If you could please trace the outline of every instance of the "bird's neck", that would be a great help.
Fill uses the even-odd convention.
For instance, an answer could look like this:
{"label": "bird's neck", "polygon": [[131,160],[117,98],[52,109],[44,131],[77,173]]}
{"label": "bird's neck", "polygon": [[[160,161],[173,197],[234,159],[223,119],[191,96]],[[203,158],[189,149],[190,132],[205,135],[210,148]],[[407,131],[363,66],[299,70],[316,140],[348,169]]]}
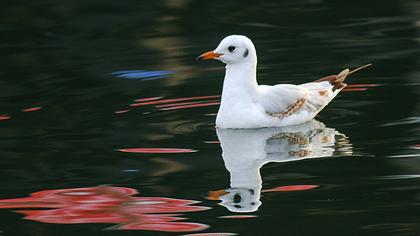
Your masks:
{"label": "bird's neck", "polygon": [[225,102],[233,100],[250,101],[256,100],[258,84],[256,78],[256,63],[241,63],[239,64],[231,64],[226,66],[226,72],[223,87],[222,98]]}

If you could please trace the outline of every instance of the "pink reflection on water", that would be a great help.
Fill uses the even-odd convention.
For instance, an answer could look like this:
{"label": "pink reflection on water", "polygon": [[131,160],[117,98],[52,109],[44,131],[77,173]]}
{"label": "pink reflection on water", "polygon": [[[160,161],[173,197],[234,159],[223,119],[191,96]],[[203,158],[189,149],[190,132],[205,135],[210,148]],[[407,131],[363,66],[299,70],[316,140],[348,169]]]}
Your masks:
{"label": "pink reflection on water", "polygon": [[158,100],[164,97],[150,97],[148,98],[143,98],[133,100],[136,102],[140,102],[151,101]]}
{"label": "pink reflection on water", "polygon": [[29,107],[31,108],[27,108],[20,110],[23,112],[30,112],[37,111],[42,109],[42,107]]}
{"label": "pink reflection on water", "polygon": [[130,106],[134,107],[139,106],[151,105],[167,103],[173,103],[178,102],[195,100],[204,99],[218,98],[221,96],[219,95],[212,95],[208,96],[204,96],[188,97],[184,98],[168,99],[155,101],[143,102],[139,102],[138,100],[134,100],[139,103],[130,104]]}
{"label": "pink reflection on water", "polygon": [[317,188],[320,186],[318,185],[291,185],[287,186],[282,186],[269,189],[263,190],[260,192],[284,192],[297,191],[308,190],[312,189]]}
{"label": "pink reflection on water", "polygon": [[359,83],[361,84],[351,84],[347,85],[346,89],[347,88],[352,88],[361,87],[365,88],[368,87],[373,87],[382,86],[382,84],[365,84]]}
{"label": "pink reflection on water", "polygon": [[3,114],[1,115],[0,116],[0,121],[5,120],[7,120],[13,118],[9,115]]}
{"label": "pink reflection on water", "polygon": [[179,153],[188,153],[197,152],[197,150],[190,149],[172,148],[127,148],[125,149],[119,149],[117,150],[121,152],[132,153],[145,153],[160,154]]}
{"label": "pink reflection on water", "polygon": [[383,86],[383,84],[368,84],[361,83],[357,84],[350,84],[341,91],[348,92],[365,91],[369,89],[370,88],[374,87]]}
{"label": "pink reflection on water", "polygon": [[206,100],[202,101],[186,102],[176,103],[172,103],[160,105],[156,105],[157,109],[158,108],[172,107],[179,106],[187,105],[200,104],[205,103],[220,102],[220,100]]}
{"label": "pink reflection on water", "polygon": [[233,236],[238,234],[234,233],[198,233],[196,234],[186,234],[181,236]]}
{"label": "pink reflection on water", "polygon": [[348,92],[365,91],[369,89],[370,88],[375,87],[382,86],[382,84],[366,84],[361,83],[357,84],[350,84],[341,91]]}
{"label": "pink reflection on water", "polygon": [[218,105],[221,103],[219,102],[211,102],[207,103],[198,103],[189,105],[177,106],[173,106],[159,109],[162,110],[166,110],[164,111],[171,110],[183,109],[187,108],[202,107],[209,106]]}
{"label": "pink reflection on water", "polygon": [[[175,232],[186,232],[199,231],[208,228],[208,225],[191,222],[178,222],[185,219],[174,213],[203,211],[209,209],[208,207],[193,205],[199,202],[191,200],[160,197],[132,197],[139,192],[130,188],[101,186],[97,187],[49,190],[32,193],[30,197],[0,200],[0,208],[6,209],[29,208],[29,210],[18,210],[17,212],[25,215],[25,219],[46,223],[63,224],[104,223],[109,223],[118,224],[115,229],[126,230],[145,230]],[[35,208],[48,208],[44,209],[35,210]]]}
{"label": "pink reflection on water", "polygon": [[209,144],[220,144],[220,141],[203,141],[204,143]]}
{"label": "pink reflection on water", "polygon": [[130,111],[130,109],[126,109],[124,110],[120,110],[113,112],[116,114],[121,114],[126,113]]}
{"label": "pink reflection on water", "polygon": [[341,91],[345,92],[349,92],[360,91],[365,91],[369,89],[367,88],[345,88]]}

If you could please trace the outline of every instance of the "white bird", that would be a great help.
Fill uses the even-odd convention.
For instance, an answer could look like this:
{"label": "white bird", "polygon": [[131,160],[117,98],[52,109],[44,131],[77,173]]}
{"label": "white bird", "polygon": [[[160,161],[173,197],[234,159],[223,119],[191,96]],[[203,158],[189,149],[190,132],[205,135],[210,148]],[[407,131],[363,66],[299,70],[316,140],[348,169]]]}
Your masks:
{"label": "white bird", "polygon": [[344,81],[348,75],[371,65],[367,64],[352,71],[346,69],[342,71],[337,75],[331,75],[315,81],[299,85],[287,84],[280,84],[272,86],[264,85],[258,85],[256,76],[257,60],[257,56],[255,48],[252,42],[248,37],[240,35],[232,35],[223,39],[215,50],[203,54],[198,57],[205,60],[210,59],[216,59],[226,63],[226,68],[221,103],[216,120],[216,126],[219,128],[256,128],[294,125],[304,123],[314,118],[346,85]]}

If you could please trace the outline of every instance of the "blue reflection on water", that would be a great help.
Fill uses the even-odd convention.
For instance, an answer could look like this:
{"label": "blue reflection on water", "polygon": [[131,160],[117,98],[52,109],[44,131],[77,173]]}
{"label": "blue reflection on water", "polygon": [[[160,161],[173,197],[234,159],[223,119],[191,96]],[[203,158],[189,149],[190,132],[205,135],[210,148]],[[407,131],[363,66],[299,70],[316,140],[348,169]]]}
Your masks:
{"label": "blue reflection on water", "polygon": [[168,77],[170,75],[174,73],[171,71],[157,71],[137,70],[122,70],[124,71],[119,71],[111,73],[111,74],[116,76],[120,78],[127,79],[147,80],[159,79]]}

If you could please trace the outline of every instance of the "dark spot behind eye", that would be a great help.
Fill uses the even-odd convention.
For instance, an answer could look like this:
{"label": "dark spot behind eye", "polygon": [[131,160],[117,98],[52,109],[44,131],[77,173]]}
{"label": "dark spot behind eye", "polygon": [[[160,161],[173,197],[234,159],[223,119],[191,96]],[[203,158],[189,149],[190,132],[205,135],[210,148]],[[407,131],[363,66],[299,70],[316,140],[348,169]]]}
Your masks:
{"label": "dark spot behind eye", "polygon": [[229,46],[228,49],[231,53],[232,52],[237,48],[234,46]]}
{"label": "dark spot behind eye", "polygon": [[244,53],[243,57],[247,57],[249,53],[249,50],[247,48]]}

